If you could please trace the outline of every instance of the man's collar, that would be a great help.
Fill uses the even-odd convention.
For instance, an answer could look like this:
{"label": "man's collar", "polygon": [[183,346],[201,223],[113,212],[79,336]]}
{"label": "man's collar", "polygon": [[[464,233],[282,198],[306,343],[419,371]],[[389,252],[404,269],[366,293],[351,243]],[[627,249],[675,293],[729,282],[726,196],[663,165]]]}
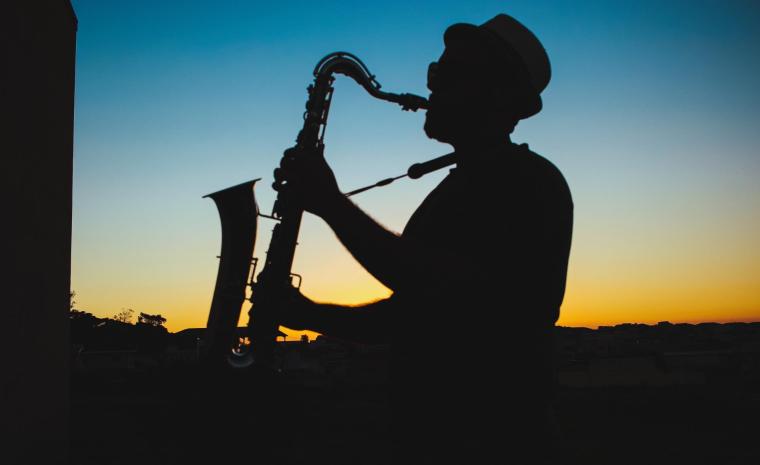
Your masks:
{"label": "man's collar", "polygon": [[515,153],[520,150],[527,149],[527,144],[514,144],[509,140],[505,143],[497,145],[484,147],[463,153],[458,158],[457,167],[461,167],[467,171],[473,169],[478,170]]}

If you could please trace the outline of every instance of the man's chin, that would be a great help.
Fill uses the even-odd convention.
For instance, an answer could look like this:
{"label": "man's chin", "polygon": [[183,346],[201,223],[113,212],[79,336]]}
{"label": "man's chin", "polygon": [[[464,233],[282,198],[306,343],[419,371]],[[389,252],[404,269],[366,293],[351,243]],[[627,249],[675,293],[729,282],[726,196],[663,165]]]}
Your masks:
{"label": "man's chin", "polygon": [[453,134],[452,128],[434,121],[429,118],[426,118],[424,126],[424,131],[427,136],[432,139],[437,140],[444,143],[450,143],[452,134]]}

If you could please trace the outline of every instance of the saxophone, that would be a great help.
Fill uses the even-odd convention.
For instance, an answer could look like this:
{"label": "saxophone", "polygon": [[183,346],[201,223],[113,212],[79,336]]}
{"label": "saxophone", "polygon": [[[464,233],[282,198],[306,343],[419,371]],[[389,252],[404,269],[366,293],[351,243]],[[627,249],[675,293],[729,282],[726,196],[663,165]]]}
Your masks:
{"label": "saxophone", "polygon": [[[258,179],[208,195],[217,205],[222,225],[222,246],[218,274],[204,340],[206,344],[206,361],[212,364],[243,368],[253,366],[273,368],[275,343],[279,330],[277,307],[288,288],[300,286],[300,277],[291,272],[303,211],[279,193],[274,203],[271,215],[259,214],[252,189]],[[405,110],[426,109],[428,103],[425,98],[412,94],[396,94],[382,91],[381,86],[362,61],[354,55],[346,52],[333,52],[320,59],[313,72],[314,82],[307,87],[308,97],[303,115],[304,123],[296,139],[296,146],[304,156],[322,155],[324,148],[324,136],[336,73],[348,76],[360,85],[373,97],[398,104]],[[256,236],[258,215],[276,221],[261,272],[253,280],[258,260],[252,257]],[[237,325],[247,286],[251,287],[249,320],[245,336],[237,333]],[[247,337],[250,342],[248,350],[240,350],[238,342],[241,336]],[[293,285],[293,277],[298,277],[298,286]]]}

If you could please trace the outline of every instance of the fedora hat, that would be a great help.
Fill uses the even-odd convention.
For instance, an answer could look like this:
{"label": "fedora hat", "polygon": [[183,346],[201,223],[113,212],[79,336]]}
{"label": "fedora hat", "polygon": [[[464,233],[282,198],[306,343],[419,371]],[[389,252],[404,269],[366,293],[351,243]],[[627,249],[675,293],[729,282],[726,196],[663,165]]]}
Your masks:
{"label": "fedora hat", "polygon": [[526,118],[539,112],[542,107],[541,93],[549,83],[551,76],[551,68],[548,56],[543,46],[536,36],[524,25],[509,15],[499,14],[479,26],[467,23],[457,23],[448,27],[444,34],[444,42],[447,46],[454,41],[463,40],[485,40],[495,45],[499,53],[503,53],[503,58],[515,65],[522,71],[524,80],[528,85],[529,89],[520,116]]}

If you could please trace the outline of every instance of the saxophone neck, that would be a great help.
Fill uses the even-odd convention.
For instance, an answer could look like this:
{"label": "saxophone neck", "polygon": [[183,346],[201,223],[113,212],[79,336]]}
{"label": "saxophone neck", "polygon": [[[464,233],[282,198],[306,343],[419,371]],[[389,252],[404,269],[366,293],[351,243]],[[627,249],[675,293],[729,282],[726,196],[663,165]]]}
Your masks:
{"label": "saxophone neck", "polygon": [[428,110],[428,100],[424,97],[409,93],[395,94],[388,93],[389,98],[383,98],[398,104],[402,107],[402,110],[409,111],[416,111],[420,109]]}
{"label": "saxophone neck", "polygon": [[415,111],[428,108],[428,101],[424,97],[408,93],[398,94],[382,91],[380,84],[362,61],[353,54],[346,52],[333,52],[322,58],[317,64],[313,72],[315,77],[328,76],[335,74],[343,74],[353,79],[367,91],[373,97],[395,103],[401,106],[403,110]]}

